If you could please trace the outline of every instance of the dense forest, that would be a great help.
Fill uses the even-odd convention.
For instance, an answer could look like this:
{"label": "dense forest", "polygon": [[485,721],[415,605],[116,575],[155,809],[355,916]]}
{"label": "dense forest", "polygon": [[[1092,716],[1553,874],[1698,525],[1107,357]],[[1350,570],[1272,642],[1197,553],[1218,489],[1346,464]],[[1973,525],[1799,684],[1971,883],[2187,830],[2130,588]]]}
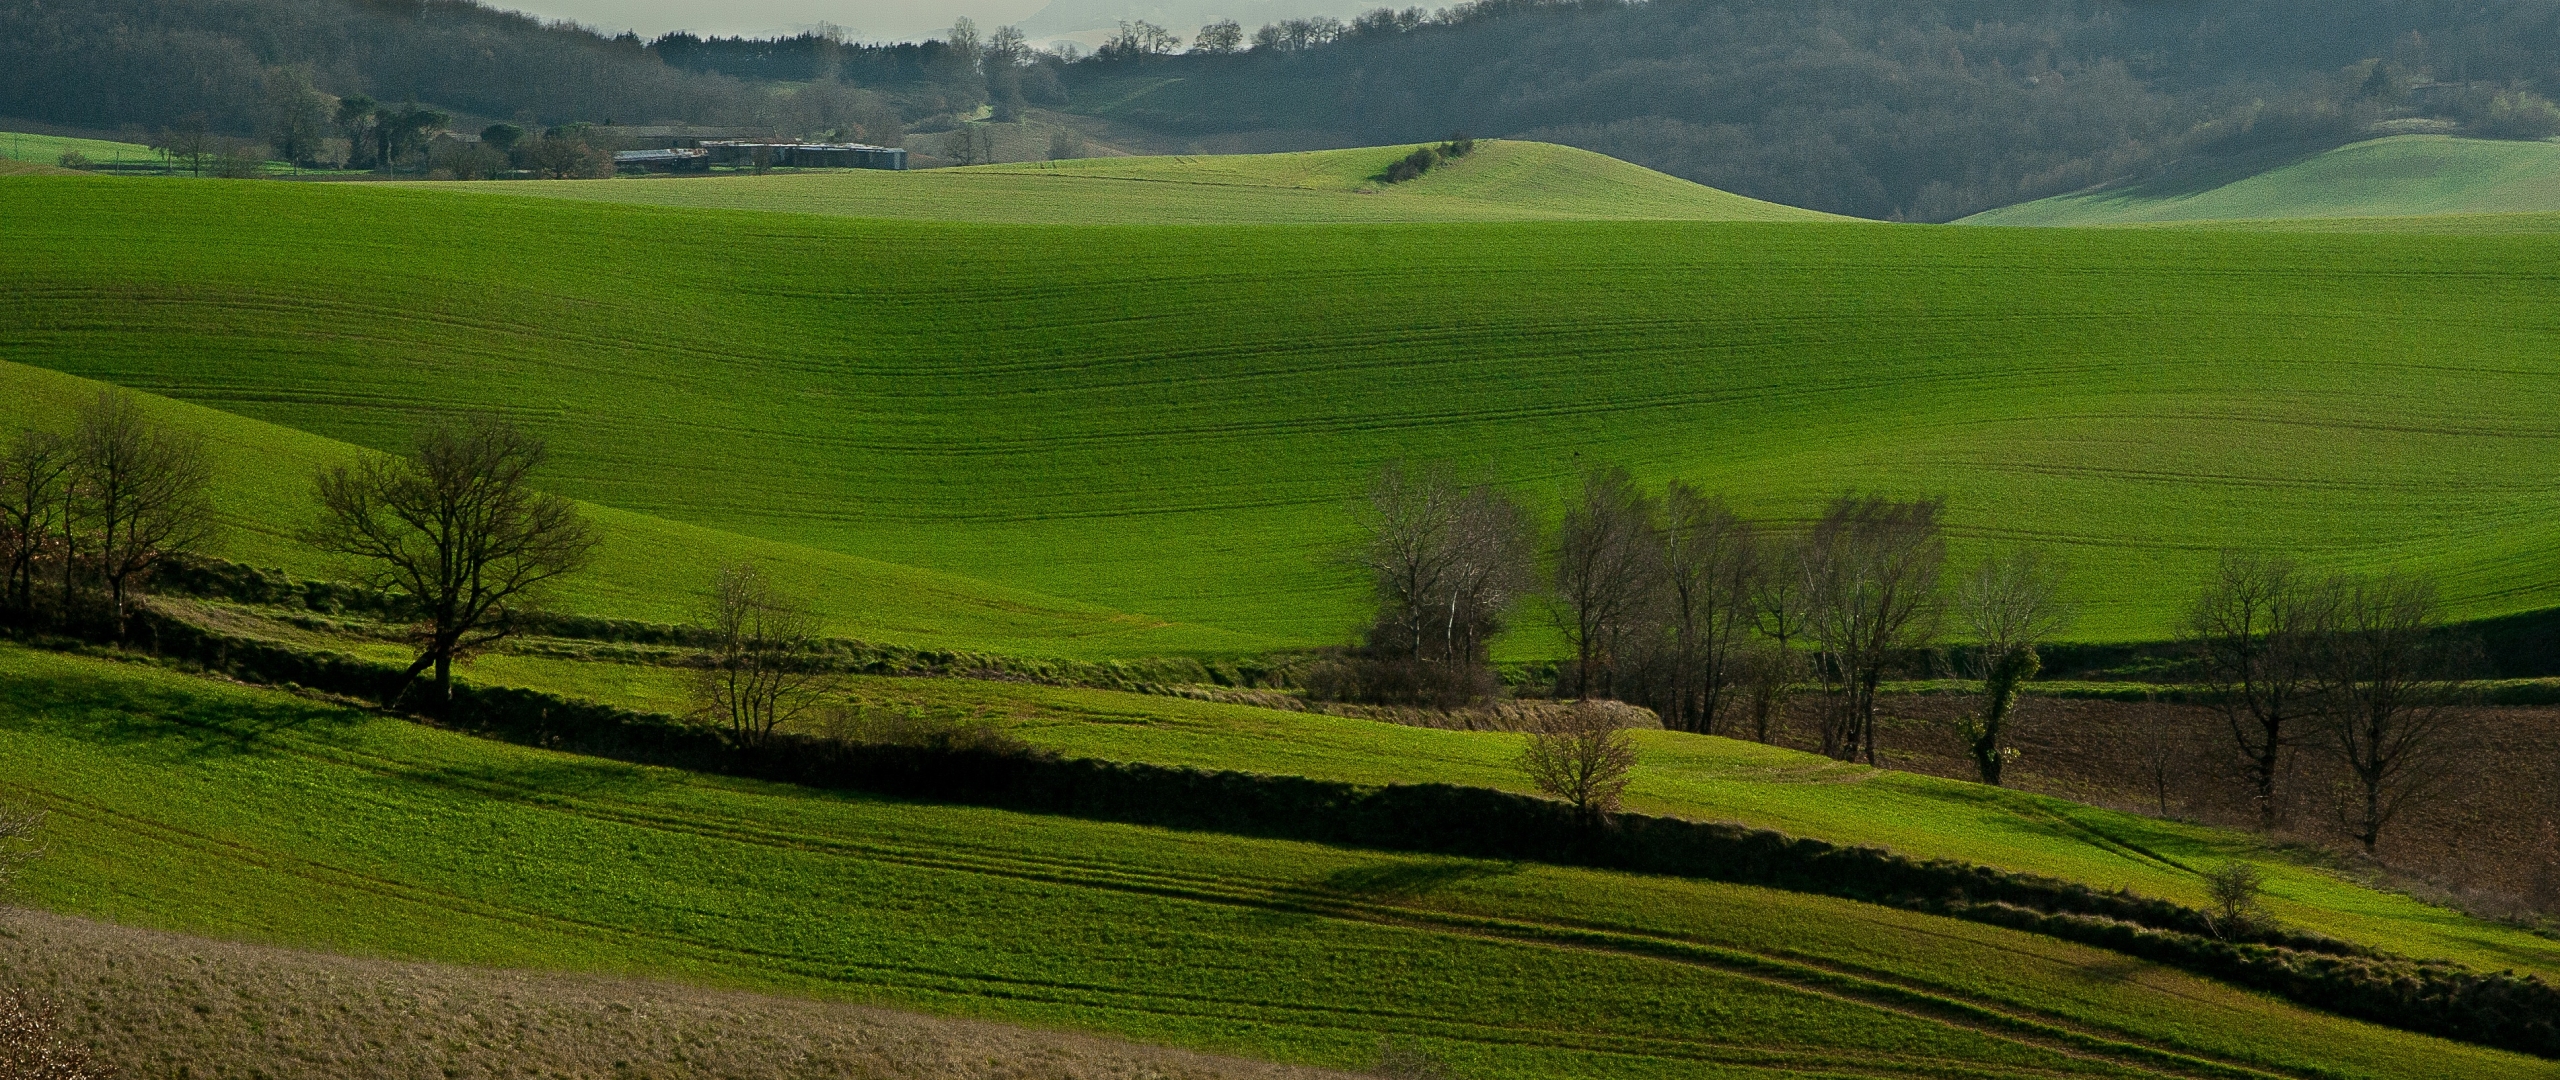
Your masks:
{"label": "dense forest", "polygon": [[1756,0],[1479,0],[1452,8],[1285,21],[1250,30],[1231,21],[1188,31],[1136,23],[1089,58],[1035,52],[1012,27],[982,35],[964,25],[934,42],[861,45],[827,33],[759,40],[671,34],[649,43],[449,0],[0,0],[0,115],[99,128],[166,125],[194,116],[219,130],[252,135],[271,123],[280,86],[433,105],[465,116],[526,122],[710,123],[892,143],[911,126],[937,131],[990,103],[999,122],[1036,107],[1092,112],[1176,148],[1191,143],[1282,149],[1419,141],[1458,131],[1574,144],[1758,198],[1869,217],[1936,220],[2099,183],[2197,174],[2325,148],[2382,130],[2450,130],[2509,138],[2560,134],[2560,6],[2541,0],[2174,0],[1847,0],[1811,6]]}

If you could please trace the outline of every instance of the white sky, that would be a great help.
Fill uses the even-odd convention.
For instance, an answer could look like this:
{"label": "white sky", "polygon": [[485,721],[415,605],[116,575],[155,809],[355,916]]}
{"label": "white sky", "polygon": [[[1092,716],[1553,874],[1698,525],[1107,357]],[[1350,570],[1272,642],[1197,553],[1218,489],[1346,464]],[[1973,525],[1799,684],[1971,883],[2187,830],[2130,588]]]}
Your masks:
{"label": "white sky", "polygon": [[522,11],[547,18],[568,19],[614,33],[629,29],[647,39],[678,28],[705,34],[761,36],[795,33],[825,22],[841,26],[859,40],[904,40],[930,36],[964,14],[985,28],[1020,22],[1044,6],[1047,0],[486,0],[491,6]]}

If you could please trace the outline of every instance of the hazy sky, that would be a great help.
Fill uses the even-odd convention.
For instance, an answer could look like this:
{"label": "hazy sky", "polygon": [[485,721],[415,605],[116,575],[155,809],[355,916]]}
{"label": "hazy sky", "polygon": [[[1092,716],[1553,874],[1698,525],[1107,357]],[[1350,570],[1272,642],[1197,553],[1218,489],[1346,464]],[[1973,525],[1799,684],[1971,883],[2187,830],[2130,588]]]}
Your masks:
{"label": "hazy sky", "polygon": [[569,19],[615,33],[628,28],[647,38],[678,28],[702,33],[763,35],[797,32],[824,21],[843,27],[858,39],[907,39],[926,36],[964,14],[986,27],[1019,22],[1044,6],[1047,0],[483,0],[491,6],[522,11],[545,17]]}

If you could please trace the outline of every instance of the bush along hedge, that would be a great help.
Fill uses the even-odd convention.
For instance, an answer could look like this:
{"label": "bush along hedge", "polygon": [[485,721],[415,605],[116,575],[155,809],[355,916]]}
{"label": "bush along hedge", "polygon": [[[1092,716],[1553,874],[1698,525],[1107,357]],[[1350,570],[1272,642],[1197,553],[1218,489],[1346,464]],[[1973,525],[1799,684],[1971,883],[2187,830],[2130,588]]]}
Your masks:
{"label": "bush along hedge", "polygon": [[[1945,860],[1918,860],[1875,847],[1851,847],[1734,824],[1621,813],[1594,827],[1560,802],[1491,789],[1439,784],[1369,786],[1304,778],[1075,758],[1021,748],[860,744],[788,733],[747,745],[683,720],[528,690],[459,684],[446,726],[525,745],[739,777],[1115,822],[1390,850],[1527,861],[1699,878],[1852,899],[2004,926],[2118,951],[2392,1027],[2548,1057],[2560,1057],[2560,991],[2536,976],[2478,973],[2455,965],[2404,959],[2318,935],[2267,927],[2221,939],[2203,911],[2139,895]],[[163,615],[146,614],[147,640],[164,654],[239,678],[380,700],[399,684],[397,666],[228,635]]]}

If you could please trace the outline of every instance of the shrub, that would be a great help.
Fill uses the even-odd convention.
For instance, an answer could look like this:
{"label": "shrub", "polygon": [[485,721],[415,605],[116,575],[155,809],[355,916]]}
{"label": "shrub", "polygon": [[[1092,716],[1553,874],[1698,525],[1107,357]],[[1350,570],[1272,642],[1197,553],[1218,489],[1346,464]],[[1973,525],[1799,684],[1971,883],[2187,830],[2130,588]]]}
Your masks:
{"label": "shrub", "polygon": [[2528,91],[2518,89],[2499,92],[2493,97],[2483,116],[2475,125],[2477,133],[2491,138],[2510,139],[2541,139],[2560,134],[2560,105]]}
{"label": "shrub", "polygon": [[2226,940],[2248,934],[2259,927],[2264,918],[2260,898],[2264,882],[2263,872],[2253,864],[2229,859],[2205,871],[2202,876],[2212,906],[2209,912],[2216,934]]}
{"label": "shrub", "polygon": [[1596,820],[1615,810],[1636,759],[1636,750],[1617,713],[1594,702],[1584,701],[1543,718],[1530,732],[1519,765],[1540,791],[1570,803],[1585,820]]}
{"label": "shrub", "polygon": [[1390,165],[1383,178],[1385,183],[1394,184],[1418,178],[1438,163],[1438,157],[1433,149],[1427,147],[1417,149],[1404,158]]}
{"label": "shrub", "polygon": [[59,155],[58,163],[62,168],[77,169],[88,169],[96,167],[96,162],[76,150],[65,150]]}

